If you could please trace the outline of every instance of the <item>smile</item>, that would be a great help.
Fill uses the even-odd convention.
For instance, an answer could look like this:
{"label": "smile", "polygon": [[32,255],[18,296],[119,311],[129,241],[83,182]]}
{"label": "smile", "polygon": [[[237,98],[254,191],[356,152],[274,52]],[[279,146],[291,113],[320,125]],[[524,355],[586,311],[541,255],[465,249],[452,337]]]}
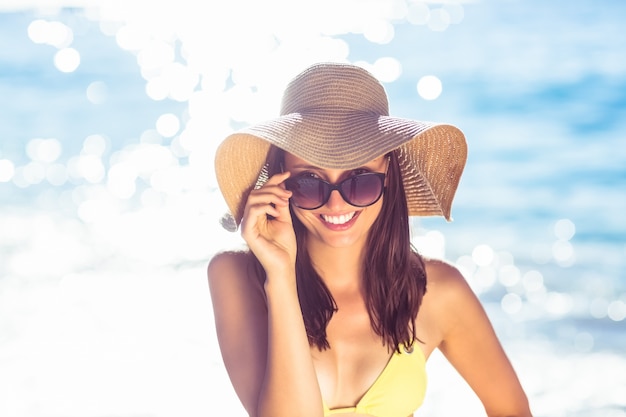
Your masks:
{"label": "smile", "polygon": [[337,216],[331,216],[322,214],[321,216],[324,221],[335,225],[340,225],[344,224],[348,222],[355,216],[356,212],[351,212],[349,213],[344,214]]}

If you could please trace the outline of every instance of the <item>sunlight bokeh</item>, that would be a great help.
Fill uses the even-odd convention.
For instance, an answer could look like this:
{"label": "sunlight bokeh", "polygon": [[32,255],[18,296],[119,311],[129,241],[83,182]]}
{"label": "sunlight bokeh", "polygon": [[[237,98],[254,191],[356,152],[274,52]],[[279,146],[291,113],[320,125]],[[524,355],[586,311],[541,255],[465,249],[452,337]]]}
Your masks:
{"label": "sunlight bokeh", "polygon": [[[415,0],[230,1],[0,0],[3,112],[6,116],[0,151],[0,417],[205,416],[226,408],[233,417],[246,415],[228,381],[214,333],[205,270],[209,257],[218,250],[243,247],[241,238],[218,225],[227,208],[216,188],[213,156],[220,140],[240,127],[277,116],[284,84],[303,68],[317,61],[351,62],[370,70],[388,89],[392,111],[402,116],[455,123],[467,132],[471,152],[455,202],[455,222],[446,225],[439,219],[414,220],[411,241],[423,255],[446,259],[455,264],[484,303],[530,397],[536,417],[626,417],[626,363],[626,225],[624,121],[626,65],[621,25],[626,9],[616,3],[571,2]],[[429,361],[429,395],[416,416],[437,415],[481,416],[485,414],[472,391],[438,352]]]}

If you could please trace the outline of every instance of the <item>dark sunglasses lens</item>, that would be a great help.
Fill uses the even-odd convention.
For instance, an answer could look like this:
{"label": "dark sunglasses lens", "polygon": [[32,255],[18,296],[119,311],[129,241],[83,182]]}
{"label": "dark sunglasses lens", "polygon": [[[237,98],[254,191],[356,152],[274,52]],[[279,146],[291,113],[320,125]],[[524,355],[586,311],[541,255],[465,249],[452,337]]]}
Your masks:
{"label": "dark sunglasses lens", "polygon": [[289,179],[286,183],[286,188],[293,192],[291,199],[294,204],[298,207],[306,209],[312,209],[320,207],[325,201],[325,196],[328,191],[328,185],[316,178],[308,177],[299,177],[297,178]]}
{"label": "dark sunglasses lens", "polygon": [[340,184],[341,192],[344,198],[349,204],[360,207],[371,205],[379,199],[382,193],[383,187],[383,180],[381,176],[374,173],[367,173],[365,174],[357,175],[347,179]]}

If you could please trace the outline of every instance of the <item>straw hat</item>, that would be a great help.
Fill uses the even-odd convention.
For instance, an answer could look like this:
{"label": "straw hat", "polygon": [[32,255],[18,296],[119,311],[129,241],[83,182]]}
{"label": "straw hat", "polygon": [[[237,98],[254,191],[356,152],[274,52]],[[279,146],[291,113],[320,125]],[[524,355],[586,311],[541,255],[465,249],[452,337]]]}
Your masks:
{"label": "straw hat", "polygon": [[387,95],[382,84],[363,68],[354,65],[334,63],[320,63],[307,68],[290,82],[284,92],[280,117],[248,127],[230,135],[219,145],[215,157],[215,167],[218,184],[231,213],[230,224],[223,225],[233,230],[240,224],[248,194],[258,184],[271,144],[313,164],[324,168],[348,170],[358,167],[393,150],[397,150],[410,215],[421,216],[442,215],[450,222],[451,205],[467,158],[467,146],[463,133],[452,125],[418,121],[389,116]]}

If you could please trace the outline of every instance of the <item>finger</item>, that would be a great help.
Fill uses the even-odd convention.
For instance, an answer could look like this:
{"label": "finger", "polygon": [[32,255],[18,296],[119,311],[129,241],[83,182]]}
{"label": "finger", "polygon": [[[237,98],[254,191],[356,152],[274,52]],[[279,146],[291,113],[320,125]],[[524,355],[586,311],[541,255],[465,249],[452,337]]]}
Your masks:
{"label": "finger", "polygon": [[262,187],[262,188],[266,186],[282,185],[282,184],[286,179],[290,177],[291,173],[287,171],[288,172],[284,172],[276,174],[269,178]]}
{"label": "finger", "polygon": [[289,203],[289,198],[291,197],[291,193],[278,187],[274,186],[275,187],[256,190],[251,192],[245,205],[257,205],[270,204],[274,206],[287,206]]}
{"label": "finger", "polygon": [[277,217],[281,215],[281,209],[271,204],[258,204],[249,206],[247,210],[248,216],[250,218],[256,219],[263,218],[263,220],[267,216]]}
{"label": "finger", "polygon": [[273,216],[275,221],[276,220],[287,223],[291,224],[292,223],[292,219],[290,210],[289,206],[289,202],[287,199],[286,204],[282,205],[278,205],[274,207],[278,213],[278,215]]}
{"label": "finger", "polygon": [[264,228],[268,221],[276,221],[291,224],[292,222],[289,206],[289,201],[285,199],[277,199],[273,193],[265,193],[255,195],[248,199],[244,212],[242,223],[245,229],[249,227],[256,228]]}
{"label": "finger", "polygon": [[247,209],[241,223],[241,232],[244,239],[248,240],[253,237],[258,237],[263,234],[263,231],[266,230],[266,224],[268,220],[267,213],[269,207],[271,212],[271,206],[254,206]]}

